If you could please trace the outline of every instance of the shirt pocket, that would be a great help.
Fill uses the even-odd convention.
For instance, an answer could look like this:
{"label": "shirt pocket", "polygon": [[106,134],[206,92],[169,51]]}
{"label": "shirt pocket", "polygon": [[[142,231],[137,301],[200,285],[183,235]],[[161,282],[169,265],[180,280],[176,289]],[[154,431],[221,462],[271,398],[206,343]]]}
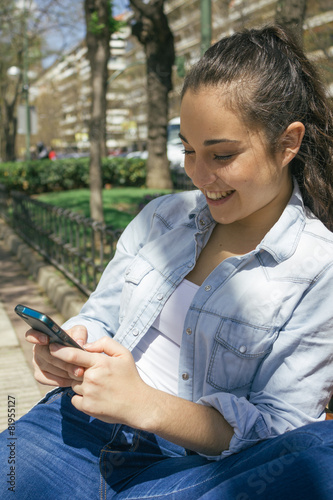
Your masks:
{"label": "shirt pocket", "polygon": [[212,352],[208,368],[207,378],[207,382],[216,389],[221,391],[228,392],[245,387],[251,384],[260,365],[263,359],[271,350],[277,335],[278,334],[271,329],[251,325],[230,319],[223,319],[219,326],[214,339]]}
{"label": "shirt pocket", "polygon": [[144,278],[146,278],[153,269],[150,263],[138,256],[136,256],[126,270],[124,276],[125,280],[122,291],[120,305],[120,323],[128,312],[129,308],[133,309],[135,298],[134,296],[140,284],[145,285],[140,288],[140,295],[141,299],[146,297],[149,291],[149,285],[147,286],[149,279],[144,282]]}

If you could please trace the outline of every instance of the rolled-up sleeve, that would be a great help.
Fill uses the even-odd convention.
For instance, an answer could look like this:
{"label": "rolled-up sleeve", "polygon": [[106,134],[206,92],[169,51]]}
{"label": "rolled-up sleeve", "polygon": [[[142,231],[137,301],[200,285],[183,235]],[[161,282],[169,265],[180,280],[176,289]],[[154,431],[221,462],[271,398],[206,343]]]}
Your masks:
{"label": "rolled-up sleeve", "polygon": [[333,265],[331,264],[316,278],[294,310],[289,320],[280,331],[271,351],[259,366],[247,397],[238,397],[231,393],[220,392],[201,397],[198,403],[215,407],[235,430],[229,448],[221,454],[221,458],[245,449],[263,440],[272,438],[299,427],[325,419],[324,409],[329,400],[333,387],[333,310],[332,306],[333,286]]}
{"label": "rolled-up sleeve", "polygon": [[121,302],[121,296],[124,283],[126,270],[144,243],[149,233],[154,212],[156,206],[160,200],[158,199],[153,201],[142,210],[136,217],[126,228],[119,239],[115,255],[105,269],[96,289],[91,295],[83,307],[78,315],[71,318],[63,324],[63,328],[67,330],[72,327],[78,325],[82,325],[86,327],[88,331],[88,342],[92,342],[104,336],[109,336],[113,337],[119,328],[119,313]]}

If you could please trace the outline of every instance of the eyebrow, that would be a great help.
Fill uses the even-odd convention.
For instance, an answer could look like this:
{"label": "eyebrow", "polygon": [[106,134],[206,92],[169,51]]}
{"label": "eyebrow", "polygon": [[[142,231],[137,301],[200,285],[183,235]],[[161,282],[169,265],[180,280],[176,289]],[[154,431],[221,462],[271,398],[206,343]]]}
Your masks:
{"label": "eyebrow", "polygon": [[[217,139],[205,140],[203,144],[205,146],[209,146],[221,143],[239,143],[240,141],[231,139],[221,138],[222,139]],[[180,133],[178,134],[180,138],[180,139],[189,144],[189,143],[185,137]]]}

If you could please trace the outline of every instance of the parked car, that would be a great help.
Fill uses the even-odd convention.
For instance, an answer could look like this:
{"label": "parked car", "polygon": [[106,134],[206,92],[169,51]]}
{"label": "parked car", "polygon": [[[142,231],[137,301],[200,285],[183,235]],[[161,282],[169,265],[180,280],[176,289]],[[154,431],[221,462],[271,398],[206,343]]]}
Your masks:
{"label": "parked car", "polygon": [[148,157],[148,151],[144,150],[146,151],[137,151],[131,152],[127,154],[126,153],[126,158],[132,158],[147,159]]}
{"label": "parked car", "polygon": [[184,147],[181,141],[179,136],[180,128],[180,117],[177,117],[170,120],[168,124],[167,135],[167,155],[170,162],[170,168],[173,170],[179,170],[183,171],[184,167]]}
{"label": "parked car", "polygon": [[[184,148],[182,143],[179,137],[180,125],[180,117],[177,117],[169,121],[167,131],[167,156],[170,163],[170,168],[173,170],[179,170],[183,171],[184,167]],[[148,155],[148,151],[135,151],[127,154],[126,157],[129,158],[134,158],[147,159]]]}

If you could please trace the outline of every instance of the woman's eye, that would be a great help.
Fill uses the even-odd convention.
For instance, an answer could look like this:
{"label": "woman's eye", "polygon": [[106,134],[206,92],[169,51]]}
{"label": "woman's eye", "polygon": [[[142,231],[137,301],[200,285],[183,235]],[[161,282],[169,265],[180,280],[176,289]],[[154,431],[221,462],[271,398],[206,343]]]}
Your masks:
{"label": "woman's eye", "polygon": [[234,155],[218,155],[214,154],[214,160],[223,161],[227,161],[231,159]]}
{"label": "woman's eye", "polygon": [[[234,154],[226,155],[220,155],[214,154],[213,157],[214,160],[221,161],[228,161],[235,156]],[[182,152],[185,156],[187,155],[191,155],[195,154],[195,151],[193,150],[189,150],[183,149]]]}

